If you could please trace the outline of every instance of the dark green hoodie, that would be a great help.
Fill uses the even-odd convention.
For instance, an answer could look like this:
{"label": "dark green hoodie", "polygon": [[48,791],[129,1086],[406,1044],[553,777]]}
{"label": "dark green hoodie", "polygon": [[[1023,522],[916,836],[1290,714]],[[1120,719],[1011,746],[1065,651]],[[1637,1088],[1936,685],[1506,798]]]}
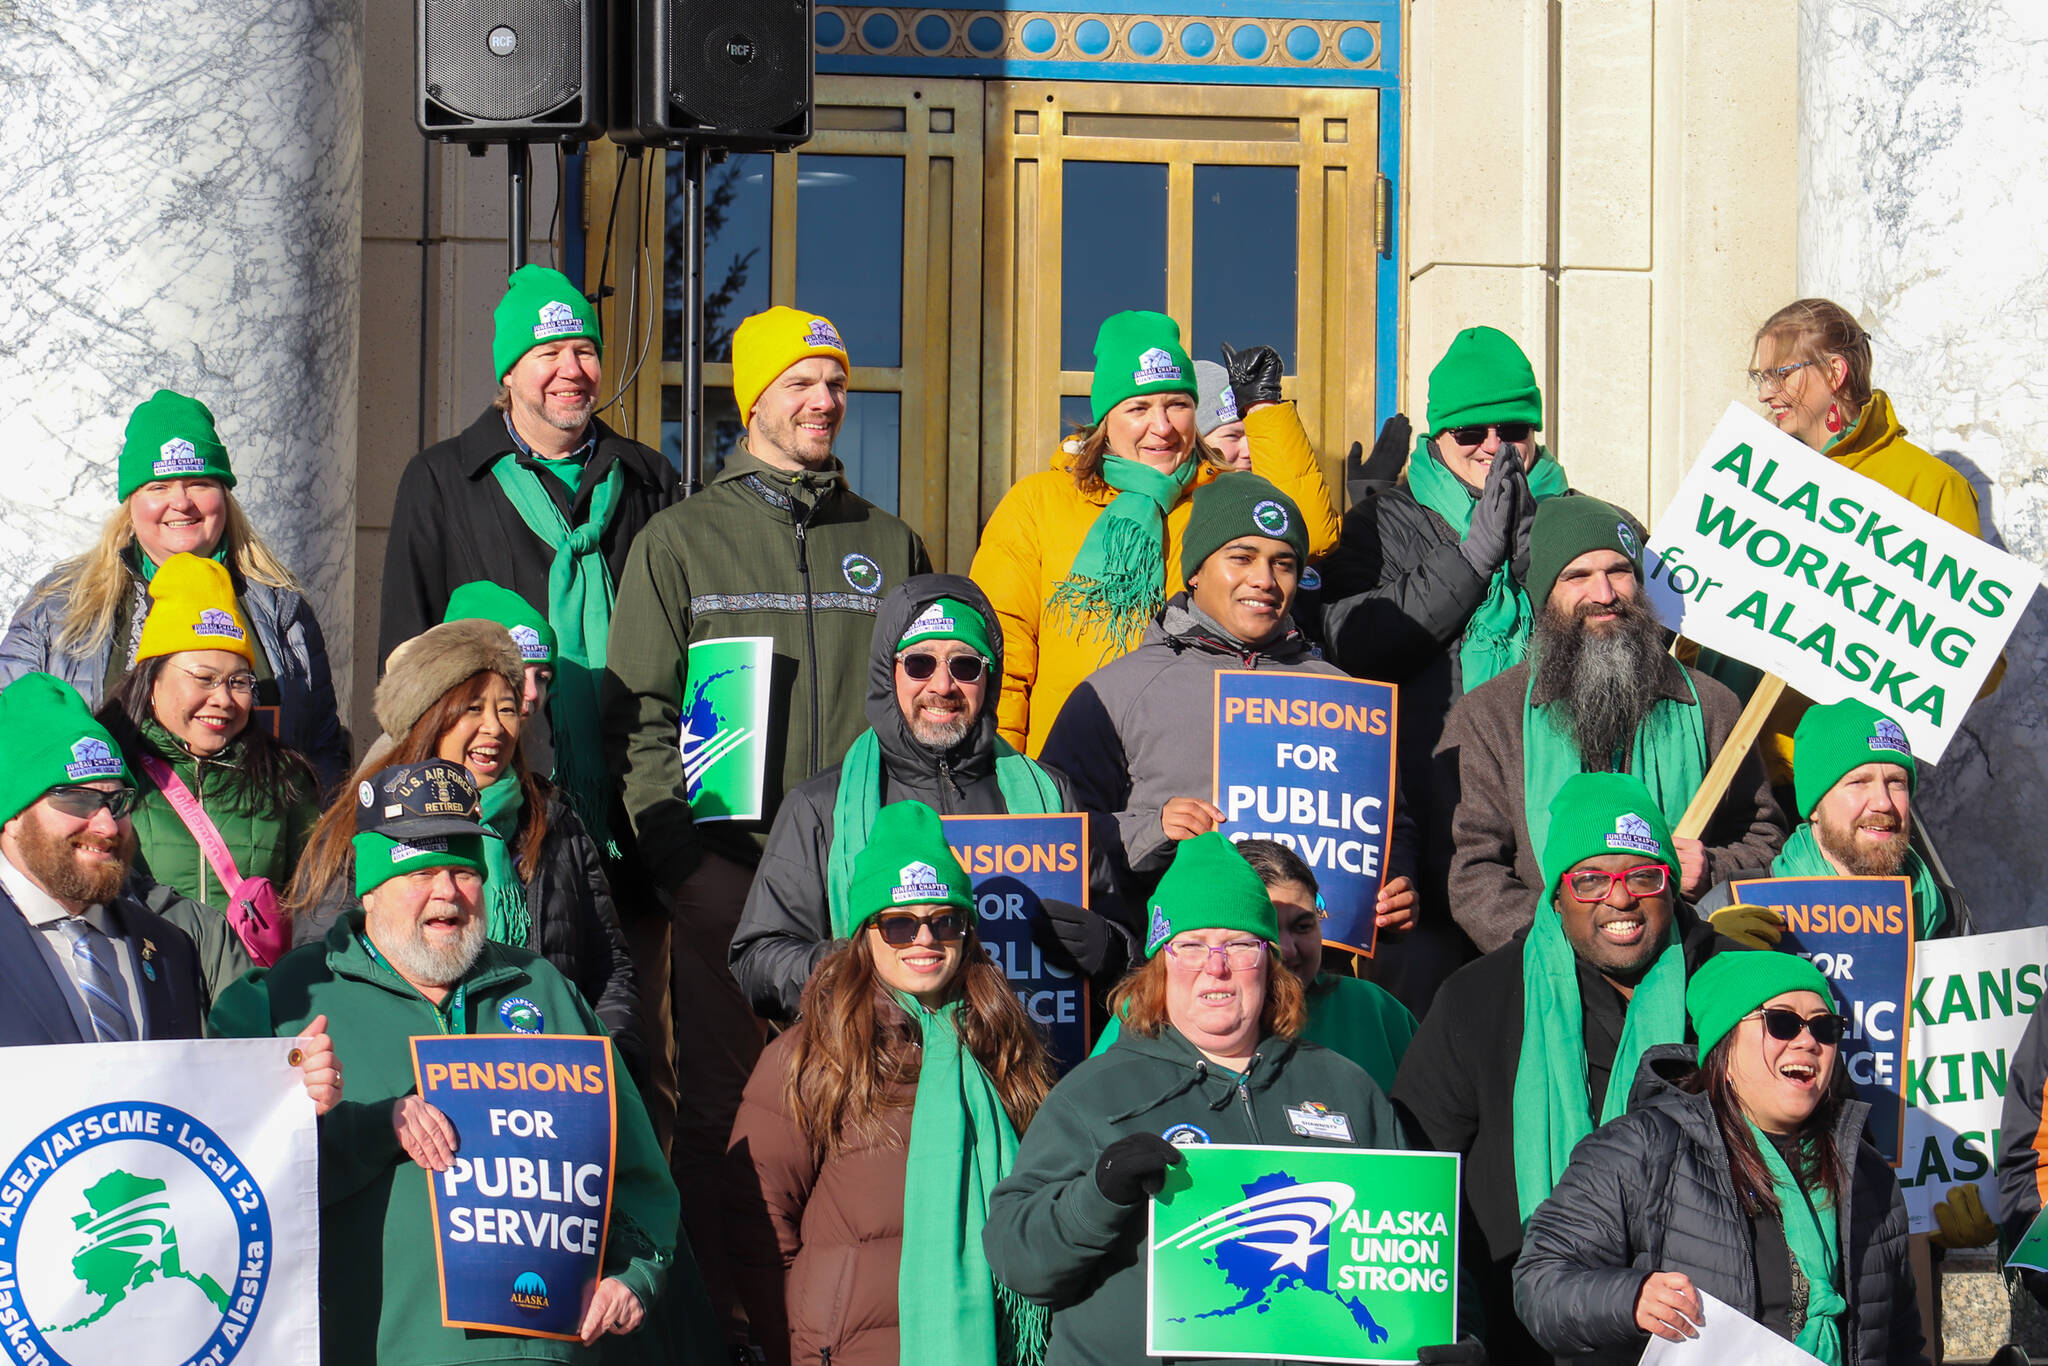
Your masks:
{"label": "dark green hoodie", "polygon": [[[1147,1220],[1145,1203],[1122,1207],[1108,1200],[1095,1184],[1094,1171],[1103,1149],[1123,1135],[1150,1131],[1180,1142],[1399,1149],[1407,1147],[1390,1103],[1377,1084],[1358,1066],[1319,1045],[1268,1036],[1242,1076],[1211,1062],[1170,1024],[1155,1039],[1127,1030],[1108,1051],[1081,1064],[1055,1087],[1025,1133],[1013,1172],[992,1193],[983,1246],[996,1276],[1026,1297],[1055,1311],[1046,1366],[1086,1363],[1119,1366],[1145,1361],[1147,1278],[1142,1245]],[[1285,1112],[1313,1101],[1350,1120],[1351,1143],[1297,1133]]]}
{"label": "dark green hoodie", "polygon": [[[442,1327],[437,1260],[425,1172],[405,1155],[392,1128],[396,1101],[415,1091],[409,1037],[449,1031],[450,1021],[408,983],[370,957],[361,938],[362,912],[341,916],[323,941],[294,949],[271,968],[252,971],[215,1002],[211,1028],[225,1037],[292,1037],[324,1013],[344,1080],[344,1099],[319,1121],[322,1346],[324,1362],[411,1366],[476,1366],[480,1363],[595,1363],[600,1353],[576,1343]],[[675,1248],[680,1202],[637,1093],[614,1047],[616,1133],[613,1196],[604,1255],[604,1274],[619,1278],[649,1309],[660,1299]],[[504,1033],[498,1006],[515,995],[539,1007],[544,1031],[601,1036],[604,1030],[575,987],[545,960],[526,951],[488,941],[466,979],[464,1033]]]}

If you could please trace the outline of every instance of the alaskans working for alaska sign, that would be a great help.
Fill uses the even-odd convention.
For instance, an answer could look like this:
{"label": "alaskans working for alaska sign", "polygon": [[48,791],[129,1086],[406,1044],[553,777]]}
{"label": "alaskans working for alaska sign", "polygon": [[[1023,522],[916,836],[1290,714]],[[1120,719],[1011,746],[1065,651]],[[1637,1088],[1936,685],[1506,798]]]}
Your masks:
{"label": "alaskans working for alaska sign", "polygon": [[1776,674],[1801,693],[1824,704],[1855,696],[1902,724],[1922,762],[1938,761],[2041,581],[2034,567],[1962,531],[1870,479],[1831,461],[1747,410],[1732,404],[1653,530],[1645,568],[1651,597],[1665,625],[1699,644]]}

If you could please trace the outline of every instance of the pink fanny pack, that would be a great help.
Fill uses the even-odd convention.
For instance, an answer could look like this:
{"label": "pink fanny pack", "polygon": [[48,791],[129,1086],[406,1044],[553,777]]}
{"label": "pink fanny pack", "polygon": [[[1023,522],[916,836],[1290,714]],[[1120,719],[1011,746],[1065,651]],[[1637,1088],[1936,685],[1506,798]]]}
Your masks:
{"label": "pink fanny pack", "polygon": [[227,919],[256,965],[268,967],[291,946],[291,927],[280,911],[275,891],[267,877],[242,877],[224,840],[199,803],[168,764],[152,755],[140,756],[140,764],[170,802],[230,896],[225,912]]}

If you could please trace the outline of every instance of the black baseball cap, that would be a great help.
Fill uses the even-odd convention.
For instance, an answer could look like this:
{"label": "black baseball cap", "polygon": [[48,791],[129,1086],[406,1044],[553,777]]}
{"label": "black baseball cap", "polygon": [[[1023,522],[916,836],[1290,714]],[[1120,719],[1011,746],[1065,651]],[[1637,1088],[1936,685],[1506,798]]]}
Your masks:
{"label": "black baseball cap", "polygon": [[417,763],[392,766],[359,783],[357,791],[356,832],[378,834],[394,840],[460,835],[499,836],[481,821],[478,790],[469,771],[458,763],[437,759]]}

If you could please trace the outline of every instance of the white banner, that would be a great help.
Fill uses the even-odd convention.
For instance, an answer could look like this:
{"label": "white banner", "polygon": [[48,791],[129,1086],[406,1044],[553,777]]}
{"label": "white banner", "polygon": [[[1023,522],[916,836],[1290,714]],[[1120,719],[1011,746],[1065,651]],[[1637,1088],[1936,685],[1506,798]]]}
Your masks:
{"label": "white banner", "polygon": [[1916,943],[1907,1076],[1907,1114],[1903,1160],[1898,1171],[1914,1233],[1934,1231],[1932,1208],[1956,1185],[1976,1183],[1986,1211],[1996,1220],[2000,1215],[1995,1167],[2008,1064],[2048,985],[2048,926]]}
{"label": "white banner", "polygon": [[288,1059],[290,1039],[248,1039],[7,1048],[0,1052],[6,1099],[0,1110],[0,1330],[5,1360],[33,1366],[318,1366],[318,1164],[314,1109]]}
{"label": "white banner", "polygon": [[1731,404],[1651,534],[1645,568],[1652,600],[1665,624],[1695,642],[1778,675],[1800,693],[1826,704],[1855,695],[1901,723],[1922,762],[1938,761],[2041,580],[2035,567],[1963,532],[1873,481],[1826,458],[1747,409]]}

